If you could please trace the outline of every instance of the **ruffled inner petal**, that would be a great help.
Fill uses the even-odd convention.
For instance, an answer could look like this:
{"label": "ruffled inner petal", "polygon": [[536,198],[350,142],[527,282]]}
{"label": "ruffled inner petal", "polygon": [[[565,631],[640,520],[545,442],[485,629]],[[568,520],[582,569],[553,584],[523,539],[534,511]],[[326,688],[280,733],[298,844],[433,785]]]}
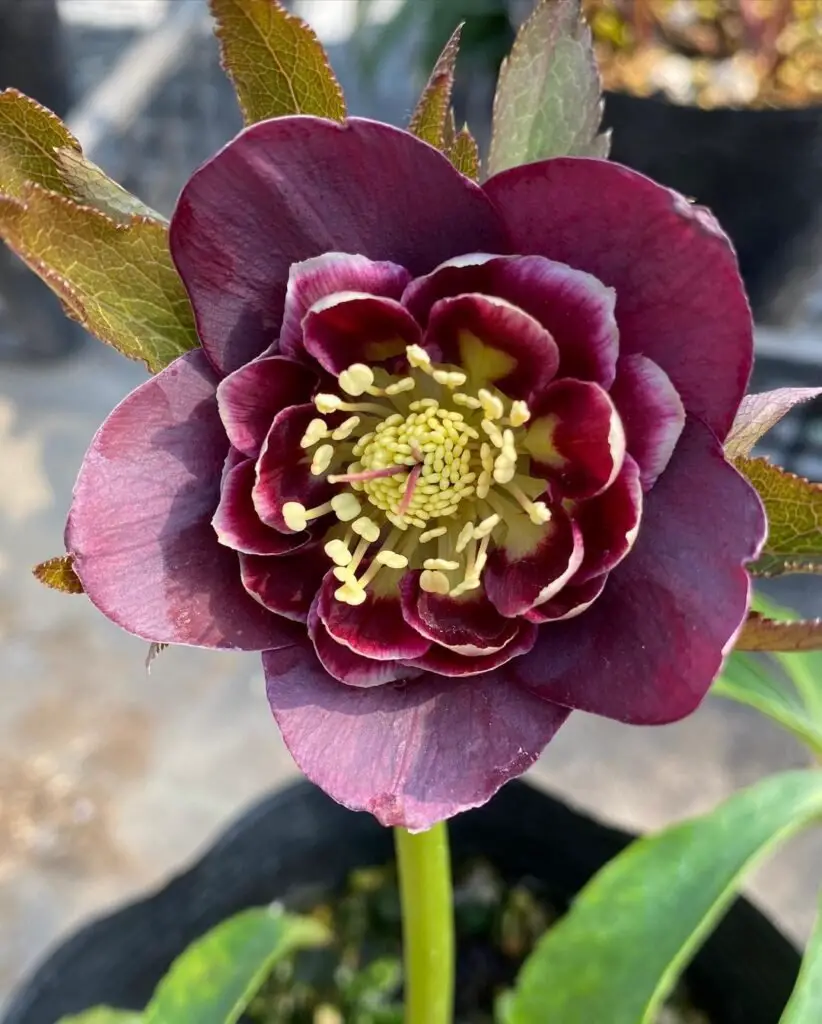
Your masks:
{"label": "ruffled inner petal", "polygon": [[301,549],[298,553],[275,557],[240,554],[240,568],[242,584],[248,594],[273,613],[300,622],[305,622],[314,599],[328,570],[328,560],[319,544],[315,542]]}
{"label": "ruffled inner petal", "polygon": [[537,626],[527,621],[520,620],[516,624],[514,635],[504,647],[489,653],[471,655],[460,653],[451,649],[433,644],[425,654],[407,663],[419,669],[445,676],[454,677],[477,676],[496,669],[531,650],[537,640]]}
{"label": "ruffled inner petal", "polygon": [[593,498],[579,503],[571,513],[583,536],[584,557],[573,582],[579,584],[609,571],[622,561],[633,547],[641,527],[643,500],[639,469],[631,456],[626,456],[620,474],[607,490]]}

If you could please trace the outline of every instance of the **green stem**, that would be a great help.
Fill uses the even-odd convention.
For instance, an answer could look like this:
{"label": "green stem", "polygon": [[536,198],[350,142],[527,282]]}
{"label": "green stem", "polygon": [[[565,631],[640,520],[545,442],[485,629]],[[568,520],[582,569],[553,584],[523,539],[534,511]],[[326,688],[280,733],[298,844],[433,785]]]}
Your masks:
{"label": "green stem", "polygon": [[402,828],[394,828],[402,907],[405,978],[405,1024],[451,1024],[453,1015],[454,959],[453,897],[447,825],[443,821],[424,833],[411,834]]}

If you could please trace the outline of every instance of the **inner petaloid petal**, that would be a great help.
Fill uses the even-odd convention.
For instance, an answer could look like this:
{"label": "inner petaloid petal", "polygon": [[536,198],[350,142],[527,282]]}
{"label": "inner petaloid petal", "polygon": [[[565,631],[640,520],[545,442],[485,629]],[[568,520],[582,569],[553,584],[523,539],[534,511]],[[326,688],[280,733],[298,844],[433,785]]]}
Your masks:
{"label": "inner petaloid petal", "polygon": [[587,498],[602,492],[614,481],[623,463],[626,445],[624,429],[616,408],[606,392],[596,384],[565,378],[550,385],[531,406],[532,417],[523,446],[531,457],[534,470],[544,475],[557,486],[559,493],[568,498]]}
{"label": "inner petaloid petal", "polygon": [[464,294],[438,301],[430,311],[424,346],[436,361],[458,365],[466,373],[470,389],[495,387],[512,399],[528,399],[531,394],[540,392],[555,376],[559,363],[559,353],[553,337],[538,321],[504,299],[476,294]]}

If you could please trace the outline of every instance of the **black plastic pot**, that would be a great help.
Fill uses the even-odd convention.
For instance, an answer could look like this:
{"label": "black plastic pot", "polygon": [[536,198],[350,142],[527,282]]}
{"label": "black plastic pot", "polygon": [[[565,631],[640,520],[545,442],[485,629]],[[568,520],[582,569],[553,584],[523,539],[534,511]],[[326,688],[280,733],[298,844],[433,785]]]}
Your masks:
{"label": "black plastic pot", "polygon": [[[3,1024],[52,1024],[62,1016],[100,1003],[141,1010],[172,960],[195,938],[234,912],[277,899],[297,908],[341,885],[354,867],[384,863],[393,855],[392,836],[368,815],[349,813],[303,781],[265,799],[236,822],[196,864],[157,893],[88,925],[52,953],[16,995]],[[544,883],[550,900],[561,909],[602,865],[620,851],[633,837],[604,826],[521,782],[507,785],[487,806],[455,818],[450,825],[454,859],[481,856],[493,862],[509,882],[531,876]],[[697,956],[686,977],[694,1001],[711,1015],[712,1024],[776,1024],[793,987],[799,964],[798,952],[756,908],[740,898]]]}
{"label": "black plastic pot", "polygon": [[755,312],[761,319],[775,321],[790,319],[795,299],[807,285],[819,263],[817,251],[822,219],[822,107],[787,110],[710,109],[675,105],[656,98],[640,98],[620,93],[606,94],[605,123],[614,130],[611,157],[709,206],[734,241]]}

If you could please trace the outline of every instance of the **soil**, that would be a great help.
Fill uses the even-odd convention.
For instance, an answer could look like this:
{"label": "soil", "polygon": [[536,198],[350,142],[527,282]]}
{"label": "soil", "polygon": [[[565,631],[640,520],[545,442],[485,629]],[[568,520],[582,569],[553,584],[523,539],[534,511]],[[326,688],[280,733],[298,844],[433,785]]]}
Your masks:
{"label": "soil", "polygon": [[[402,1024],[401,916],[394,866],[356,870],[349,878],[345,891],[335,900],[308,907],[306,912],[328,924],[336,938],[331,948],[302,952],[279,964],[246,1015],[255,1024]],[[492,1024],[495,997],[513,984],[519,968],[542,934],[558,920],[565,908],[553,907],[537,882],[528,878],[509,886],[488,862],[477,861],[455,866],[455,913],[458,949],[455,1024]],[[712,1024],[709,1018],[690,1003],[685,988],[680,986],[663,1009],[654,1024]]]}
{"label": "soil", "polygon": [[583,0],[593,31],[597,58],[606,89],[641,96],[661,96],[674,103],[704,107],[796,108],[822,104],[822,9],[817,0]]}

